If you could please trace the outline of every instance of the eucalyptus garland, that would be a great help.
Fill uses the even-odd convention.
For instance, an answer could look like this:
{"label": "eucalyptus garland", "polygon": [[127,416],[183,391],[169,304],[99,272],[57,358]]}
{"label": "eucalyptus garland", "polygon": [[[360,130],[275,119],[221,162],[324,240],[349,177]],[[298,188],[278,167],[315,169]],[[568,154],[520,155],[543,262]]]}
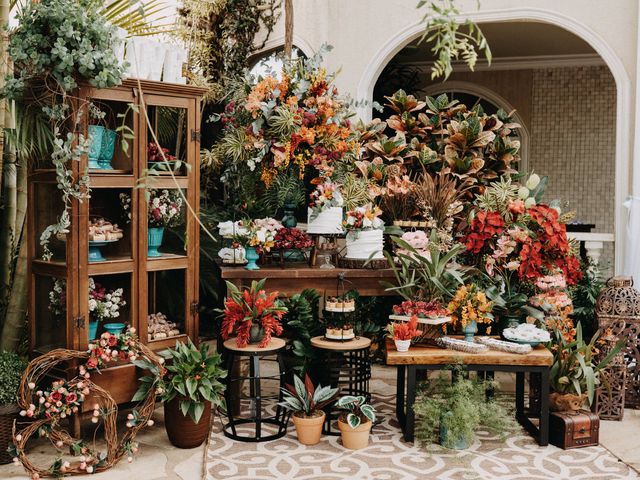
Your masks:
{"label": "eucalyptus garland", "polygon": [[80,131],[83,109],[96,110],[89,105],[72,106],[76,99],[71,96],[80,81],[101,88],[107,88],[117,85],[122,81],[125,65],[121,65],[114,54],[115,27],[109,24],[99,12],[102,2],[98,0],[41,0],[41,2],[27,2],[17,15],[18,27],[10,33],[9,54],[15,67],[15,72],[7,77],[0,93],[1,97],[39,106],[48,119],[53,136],[49,158],[56,173],[57,186],[61,193],[64,208],[56,223],[47,226],[41,234],[40,243],[43,248],[43,259],[50,260],[53,255],[48,246],[51,237],[66,234],[70,225],[70,211],[72,199],[83,201],[90,196],[89,179],[86,172],[74,176],[72,165],[88,152],[89,141]]}

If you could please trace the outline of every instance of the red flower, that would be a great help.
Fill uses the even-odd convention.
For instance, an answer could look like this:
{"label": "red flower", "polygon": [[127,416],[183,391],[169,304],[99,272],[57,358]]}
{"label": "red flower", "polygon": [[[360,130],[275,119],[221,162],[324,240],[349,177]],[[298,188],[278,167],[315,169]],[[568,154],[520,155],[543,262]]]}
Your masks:
{"label": "red flower", "polygon": [[473,220],[470,227],[470,232],[463,241],[466,245],[468,251],[476,254],[480,252],[484,246],[486,241],[495,235],[499,235],[503,232],[505,225],[504,220],[498,212],[492,212],[480,211]]}
{"label": "red flower", "polygon": [[62,399],[62,395],[60,392],[56,391],[55,390],[52,394],[51,392],[50,399],[51,403],[55,403],[61,400]]}
{"label": "red flower", "polygon": [[115,335],[111,335],[108,339],[108,345],[111,347],[116,346],[118,341],[116,336]]}
{"label": "red flower", "polygon": [[525,211],[525,205],[523,200],[519,199],[512,201],[509,202],[508,209],[512,214],[523,214]]}
{"label": "red flower", "polygon": [[87,361],[87,367],[91,369],[96,368],[98,365],[98,361],[96,357],[92,356]]}
{"label": "red flower", "polygon": [[66,396],[65,402],[68,404],[76,402],[78,397],[77,396],[75,393],[71,392]]}

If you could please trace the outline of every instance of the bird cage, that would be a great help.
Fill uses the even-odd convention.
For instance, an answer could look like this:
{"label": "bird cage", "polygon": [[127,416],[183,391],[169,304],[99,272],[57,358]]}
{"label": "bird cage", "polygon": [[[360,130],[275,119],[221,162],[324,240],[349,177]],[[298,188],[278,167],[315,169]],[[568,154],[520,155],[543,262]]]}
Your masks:
{"label": "bird cage", "polygon": [[[629,277],[615,277],[608,280],[605,287],[599,295],[596,305],[596,314],[599,326],[605,335],[612,335],[618,339],[622,338],[626,339],[626,345],[623,350],[626,367],[626,393],[624,402],[627,407],[640,407],[640,352],[639,348],[640,324],[640,292],[633,287],[633,279]],[[616,367],[612,366],[609,373],[614,371]]]}

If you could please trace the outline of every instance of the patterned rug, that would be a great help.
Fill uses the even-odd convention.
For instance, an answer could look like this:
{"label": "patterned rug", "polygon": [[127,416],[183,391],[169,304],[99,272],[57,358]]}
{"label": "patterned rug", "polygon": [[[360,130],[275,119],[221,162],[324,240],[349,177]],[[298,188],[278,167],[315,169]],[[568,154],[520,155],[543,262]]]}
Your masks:
{"label": "patterned rug", "polygon": [[640,479],[640,476],[600,446],[565,451],[552,446],[542,448],[523,431],[516,432],[503,441],[484,432],[479,432],[473,445],[466,451],[450,451],[437,446],[424,447],[404,442],[395,417],[395,395],[376,395],[373,402],[382,421],[374,427],[368,448],[358,451],[345,450],[341,445],[339,437],[324,436],[319,445],[308,447],[297,442],[292,423],[285,437],[275,441],[255,444],[234,441],[222,435],[220,420],[216,419],[205,455],[206,480],[232,479],[237,480],[342,480],[415,480],[427,478],[441,480],[497,480],[538,479],[545,480]]}

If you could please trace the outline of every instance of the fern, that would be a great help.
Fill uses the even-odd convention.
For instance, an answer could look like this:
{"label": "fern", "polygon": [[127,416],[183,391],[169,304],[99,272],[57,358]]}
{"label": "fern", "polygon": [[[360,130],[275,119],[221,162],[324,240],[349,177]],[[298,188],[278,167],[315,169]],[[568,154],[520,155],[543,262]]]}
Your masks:
{"label": "fern", "polygon": [[274,180],[272,184],[263,197],[264,206],[271,211],[271,215],[273,215],[286,204],[294,204],[297,206],[305,203],[305,190],[303,182],[297,177],[284,174],[279,174]]}

